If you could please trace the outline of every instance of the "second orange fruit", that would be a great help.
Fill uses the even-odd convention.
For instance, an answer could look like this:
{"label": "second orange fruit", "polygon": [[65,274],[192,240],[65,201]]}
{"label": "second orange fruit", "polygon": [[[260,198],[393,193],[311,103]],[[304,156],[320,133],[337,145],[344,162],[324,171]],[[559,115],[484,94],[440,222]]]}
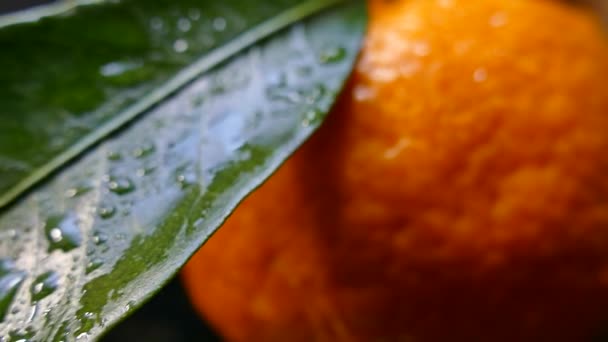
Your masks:
{"label": "second orange fruit", "polygon": [[322,129],[259,190],[250,196],[186,267],[182,277],[195,306],[231,341],[581,341],[597,333],[608,317],[608,71],[608,45],[596,21],[585,12],[555,1],[531,0],[407,0],[371,3],[371,22],[365,48],[347,89]]}

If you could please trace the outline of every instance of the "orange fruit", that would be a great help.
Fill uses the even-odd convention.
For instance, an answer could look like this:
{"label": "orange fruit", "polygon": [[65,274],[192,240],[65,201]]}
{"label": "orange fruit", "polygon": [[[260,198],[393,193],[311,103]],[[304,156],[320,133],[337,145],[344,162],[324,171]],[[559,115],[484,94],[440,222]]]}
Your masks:
{"label": "orange fruit", "polygon": [[365,46],[349,85],[325,124],[269,181],[247,199],[183,270],[183,282],[195,306],[230,341],[583,341],[598,333],[608,320],[608,76],[608,43],[596,19],[585,11],[557,1],[527,0],[407,0],[371,3],[371,21]]}

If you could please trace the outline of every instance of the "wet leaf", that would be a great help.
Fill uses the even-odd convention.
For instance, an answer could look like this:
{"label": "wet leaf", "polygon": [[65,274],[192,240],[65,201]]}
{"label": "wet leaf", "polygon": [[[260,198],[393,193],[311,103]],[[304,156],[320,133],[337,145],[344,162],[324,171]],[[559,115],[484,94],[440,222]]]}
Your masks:
{"label": "wet leaf", "polygon": [[160,288],[221,224],[239,201],[268,177],[323,121],[352,67],[364,32],[365,10],[363,1],[315,0],[279,0],[260,2],[233,0],[218,2],[188,0],[172,1],[127,0],[79,6],[65,13],[18,24],[0,18],[0,44],[3,50],[0,59],[5,71],[0,76],[0,203],[0,337],[53,341],[98,337]]}

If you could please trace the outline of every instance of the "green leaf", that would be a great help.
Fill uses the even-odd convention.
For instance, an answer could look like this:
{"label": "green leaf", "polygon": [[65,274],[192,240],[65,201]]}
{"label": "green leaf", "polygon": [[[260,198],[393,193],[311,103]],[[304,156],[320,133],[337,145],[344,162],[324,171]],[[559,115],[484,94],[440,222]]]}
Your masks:
{"label": "green leaf", "polygon": [[14,25],[15,19],[0,19],[0,24],[11,22],[0,30],[1,62],[4,70],[0,75],[0,187],[4,206],[0,212],[0,338],[57,341],[99,336],[159,289],[213,233],[244,196],[258,186],[319,126],[341,89],[357,55],[366,22],[364,2],[331,0],[217,1],[125,0],[77,7],[65,13]]}
{"label": "green leaf", "polygon": [[[209,69],[256,41],[301,18],[340,1],[336,0],[312,0],[300,2],[289,0],[275,0],[259,4],[249,1],[210,2],[203,4],[197,0],[164,0],[154,1],[132,0],[117,4],[82,6],[76,16],[45,18],[34,25],[13,25],[0,30],[0,45],[3,49],[0,59],[3,70],[0,80],[2,106],[0,112],[3,121],[0,131],[0,207],[4,206],[24,191],[115,129],[139,115],[155,103],[204,71]],[[0,21],[0,25],[12,22],[7,18]],[[198,60],[199,56],[207,54],[205,59]]]}

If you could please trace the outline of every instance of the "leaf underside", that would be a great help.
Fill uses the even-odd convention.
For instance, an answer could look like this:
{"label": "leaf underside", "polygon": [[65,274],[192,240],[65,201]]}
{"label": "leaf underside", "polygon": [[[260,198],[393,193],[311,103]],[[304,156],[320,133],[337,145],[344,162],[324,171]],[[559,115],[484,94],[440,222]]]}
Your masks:
{"label": "leaf underside", "polygon": [[[133,0],[118,3],[85,6],[67,15],[0,29],[1,61],[9,72],[0,74],[0,189],[5,195],[33,174],[39,176],[5,199],[7,204],[20,194],[19,200],[0,210],[0,335],[11,340],[59,341],[85,337],[96,338],[148,298],[168,280],[222,223],[239,201],[268,177],[321,123],[343,85],[357,55],[366,21],[364,1],[349,1],[304,20],[299,20],[337,2],[328,0],[259,2],[234,0],[218,2]],[[136,111],[128,111],[153,93],[158,95]],[[203,47],[204,39],[212,37],[218,45]],[[64,156],[56,166],[43,168],[59,156]],[[42,178],[44,182],[29,192],[21,194]],[[249,39],[220,52],[249,34]],[[10,53],[5,54],[5,44],[11,44]],[[269,39],[252,44],[276,31]],[[84,140],[79,149],[69,150]],[[32,65],[30,71],[18,66]]]}

